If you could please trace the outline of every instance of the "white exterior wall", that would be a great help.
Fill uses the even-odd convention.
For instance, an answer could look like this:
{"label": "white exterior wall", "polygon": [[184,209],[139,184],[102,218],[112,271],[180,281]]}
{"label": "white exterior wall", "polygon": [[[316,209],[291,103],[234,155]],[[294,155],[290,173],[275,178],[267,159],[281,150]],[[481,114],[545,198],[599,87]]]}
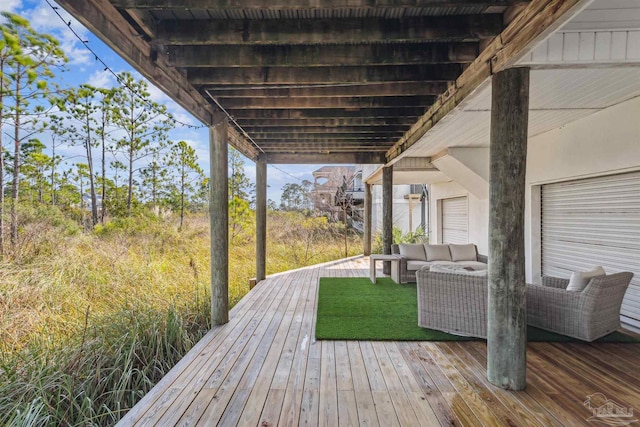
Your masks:
{"label": "white exterior wall", "polygon": [[[409,231],[409,224],[410,220],[409,209],[409,200],[404,198],[410,191],[410,185],[393,185],[393,225],[398,227],[405,233]],[[374,185],[372,192],[372,234],[382,231],[382,187],[378,185]],[[421,220],[421,204],[419,200],[412,200],[412,231],[414,231],[420,226]]]}
{"label": "white exterior wall", "polygon": [[540,218],[540,185],[548,183],[640,170],[640,97],[606,109],[562,127],[530,139],[528,146],[525,226],[526,233],[525,238],[527,280],[537,282],[540,274]]}
{"label": "white exterior wall", "polygon": [[430,242],[435,243],[441,243],[441,209],[439,201],[443,199],[464,196],[468,197],[468,205],[469,211],[468,220],[469,242],[477,245],[479,253],[487,255],[488,251],[488,199],[479,199],[457,183],[453,182],[433,184],[430,187],[429,211],[432,213],[430,219]]}
{"label": "white exterior wall", "polygon": [[[530,138],[528,142],[525,211],[525,246],[527,282],[539,283],[541,250],[540,231],[540,185],[549,183],[640,170],[640,97],[606,109],[543,134]],[[488,221],[489,207],[488,200],[480,200],[456,183],[451,182],[431,185],[430,198],[432,242],[439,242],[439,221],[438,200],[451,197],[469,196],[469,241],[478,245],[479,252],[484,254],[488,253]]]}

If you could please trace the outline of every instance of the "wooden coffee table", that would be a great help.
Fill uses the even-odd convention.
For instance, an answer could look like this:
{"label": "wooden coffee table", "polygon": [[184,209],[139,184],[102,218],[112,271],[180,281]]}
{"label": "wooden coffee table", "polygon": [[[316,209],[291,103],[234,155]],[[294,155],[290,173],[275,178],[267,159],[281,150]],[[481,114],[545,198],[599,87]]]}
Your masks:
{"label": "wooden coffee table", "polygon": [[371,254],[370,257],[370,279],[375,285],[376,281],[376,261],[391,261],[391,278],[394,282],[399,283],[399,259],[397,255],[377,254]]}

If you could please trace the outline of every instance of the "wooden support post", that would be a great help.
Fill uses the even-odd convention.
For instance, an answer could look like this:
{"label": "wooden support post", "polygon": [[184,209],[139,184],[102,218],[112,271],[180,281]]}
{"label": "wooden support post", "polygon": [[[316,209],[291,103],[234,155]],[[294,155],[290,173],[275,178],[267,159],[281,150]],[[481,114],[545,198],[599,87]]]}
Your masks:
{"label": "wooden support post", "polygon": [[[383,167],[382,184],[383,199],[382,216],[383,218],[382,225],[383,254],[391,254],[391,246],[393,243],[392,226],[393,228],[393,166]],[[390,274],[391,270],[391,264],[388,260],[383,263],[383,274]]]}
{"label": "wooden support post", "polygon": [[210,127],[210,186],[211,264],[211,307],[212,325],[220,325],[228,322],[228,201],[228,124],[226,120]]}
{"label": "wooden support post", "polygon": [[364,245],[363,252],[365,256],[369,256],[371,253],[372,243],[371,245],[372,231],[372,184],[365,184],[364,205]]}
{"label": "wooden support post", "polygon": [[529,89],[529,68],[511,68],[493,75],[492,87],[491,137],[490,146],[490,212],[489,219],[488,336],[487,373],[489,381],[496,386],[511,390],[523,390],[526,386],[526,325],[524,225],[525,179],[527,144]]}
{"label": "wooden support post", "polygon": [[265,156],[260,156],[256,163],[256,281],[259,282],[265,279],[266,275],[266,237],[267,217],[266,213],[267,207],[267,165]]}

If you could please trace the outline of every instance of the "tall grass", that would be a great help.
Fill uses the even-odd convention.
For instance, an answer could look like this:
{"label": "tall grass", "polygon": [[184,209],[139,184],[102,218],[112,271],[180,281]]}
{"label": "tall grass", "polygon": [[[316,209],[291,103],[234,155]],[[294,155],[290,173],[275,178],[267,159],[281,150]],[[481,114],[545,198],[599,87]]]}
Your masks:
{"label": "tall grass", "polygon": [[[23,216],[22,241],[15,258],[0,265],[0,425],[113,425],[209,330],[209,242],[208,219],[203,216],[191,216],[180,231],[173,220],[146,216],[112,222],[86,235],[56,210],[28,211]],[[321,219],[311,219],[298,214],[278,213],[269,217],[268,274],[344,256],[342,230]],[[230,251],[230,304],[234,305],[249,291],[248,283],[255,270],[254,240],[250,231],[247,238],[232,243]],[[359,238],[350,236],[350,254],[360,253]]]}

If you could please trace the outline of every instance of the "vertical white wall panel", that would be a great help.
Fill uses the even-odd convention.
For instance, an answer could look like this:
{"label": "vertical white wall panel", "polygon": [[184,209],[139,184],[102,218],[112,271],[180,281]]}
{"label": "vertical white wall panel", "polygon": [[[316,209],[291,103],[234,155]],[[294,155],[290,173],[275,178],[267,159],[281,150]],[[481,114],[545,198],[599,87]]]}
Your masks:
{"label": "vertical white wall panel", "polygon": [[442,243],[445,244],[449,243],[458,244],[468,243],[468,223],[468,197],[455,197],[457,198],[442,199],[441,204]]}

